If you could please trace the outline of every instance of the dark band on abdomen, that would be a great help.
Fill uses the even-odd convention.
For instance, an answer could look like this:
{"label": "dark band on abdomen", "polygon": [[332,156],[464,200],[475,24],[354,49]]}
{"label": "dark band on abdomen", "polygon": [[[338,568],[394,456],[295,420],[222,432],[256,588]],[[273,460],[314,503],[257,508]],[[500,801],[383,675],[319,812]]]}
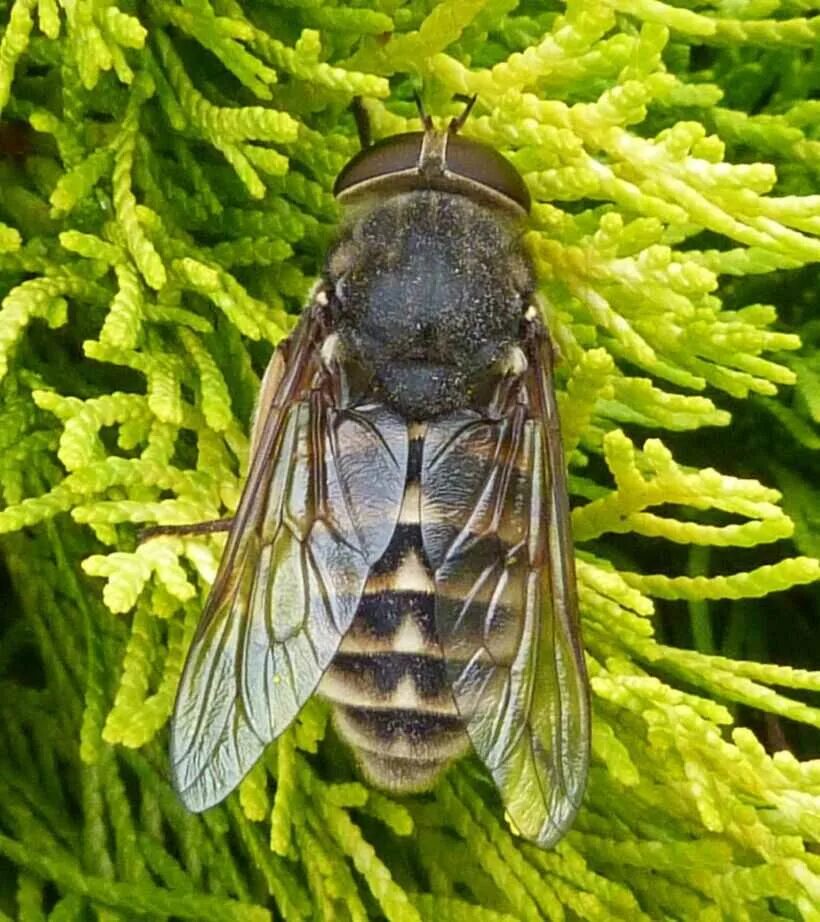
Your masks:
{"label": "dark band on abdomen", "polygon": [[419,790],[431,785],[445,765],[465,751],[469,743],[454,703],[435,626],[435,585],[423,548],[420,521],[420,479],[424,430],[412,425],[404,497],[398,523],[388,548],[372,569],[351,626],[319,689],[333,703],[335,727],[353,748],[364,774],[376,785],[399,791]]}

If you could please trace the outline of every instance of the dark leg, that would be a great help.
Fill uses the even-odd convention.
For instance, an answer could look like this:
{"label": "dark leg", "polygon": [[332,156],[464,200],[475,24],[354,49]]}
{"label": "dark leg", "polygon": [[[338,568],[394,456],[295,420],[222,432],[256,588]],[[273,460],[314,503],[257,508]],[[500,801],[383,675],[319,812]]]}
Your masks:
{"label": "dark leg", "polygon": [[152,526],[141,530],[138,534],[139,543],[161,536],[178,536],[210,534],[225,531],[229,531],[233,523],[233,517],[183,525],[164,525]]}
{"label": "dark leg", "polygon": [[369,148],[372,143],[371,129],[369,115],[360,97],[357,96],[352,99],[351,107],[356,125],[361,147],[363,150]]}

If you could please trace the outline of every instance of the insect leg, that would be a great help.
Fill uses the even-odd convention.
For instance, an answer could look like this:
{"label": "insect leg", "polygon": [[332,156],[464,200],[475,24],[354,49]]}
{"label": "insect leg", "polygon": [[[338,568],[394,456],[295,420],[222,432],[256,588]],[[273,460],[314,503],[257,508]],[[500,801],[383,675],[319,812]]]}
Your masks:
{"label": "insect leg", "polygon": [[177,525],[161,525],[153,526],[140,530],[138,537],[139,544],[159,536],[177,536],[211,534],[216,532],[229,531],[233,523],[233,518],[225,518],[196,523]]}

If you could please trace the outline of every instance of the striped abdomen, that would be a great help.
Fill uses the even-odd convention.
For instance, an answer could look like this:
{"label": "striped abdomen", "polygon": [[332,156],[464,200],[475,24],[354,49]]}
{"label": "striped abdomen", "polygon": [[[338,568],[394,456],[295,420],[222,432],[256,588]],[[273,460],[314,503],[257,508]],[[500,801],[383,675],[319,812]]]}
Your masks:
{"label": "striped abdomen", "polygon": [[369,575],[355,618],[318,690],[333,703],[336,728],[357,754],[361,768],[371,782],[395,790],[417,790],[430,786],[445,764],[465,751],[470,744],[456,710],[446,676],[444,660],[435,627],[435,591],[431,572],[423,549],[420,522],[420,476],[423,436],[422,427],[411,427],[407,477],[399,520],[389,546]]}

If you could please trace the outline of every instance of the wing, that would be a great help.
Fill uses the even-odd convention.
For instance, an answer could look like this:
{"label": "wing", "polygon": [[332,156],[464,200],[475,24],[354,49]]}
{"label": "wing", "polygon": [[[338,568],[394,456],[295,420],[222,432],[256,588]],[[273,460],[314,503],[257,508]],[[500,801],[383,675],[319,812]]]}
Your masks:
{"label": "wing", "polygon": [[530,345],[529,368],[519,389],[512,389],[499,416],[462,411],[430,425],[425,436],[422,470],[422,537],[436,584],[436,622],[454,698],[475,751],[488,768],[500,792],[510,821],[521,835],[547,848],[565,833],[580,805],[586,781],[589,746],[588,688],[579,632],[567,494],[556,406],[552,390],[549,345],[540,329]]}
{"label": "wing", "polygon": [[171,728],[171,757],[174,786],[186,807],[197,813],[222,800],[244,777],[269,743],[285,730],[314,691],[353,618],[369,569],[387,547],[398,517],[406,470],[408,441],[405,422],[379,404],[353,409],[340,406],[333,375],[323,370],[319,355],[323,326],[314,309],[275,357],[265,379],[252,442],[254,452],[248,476],[220,566],[181,678]]}

